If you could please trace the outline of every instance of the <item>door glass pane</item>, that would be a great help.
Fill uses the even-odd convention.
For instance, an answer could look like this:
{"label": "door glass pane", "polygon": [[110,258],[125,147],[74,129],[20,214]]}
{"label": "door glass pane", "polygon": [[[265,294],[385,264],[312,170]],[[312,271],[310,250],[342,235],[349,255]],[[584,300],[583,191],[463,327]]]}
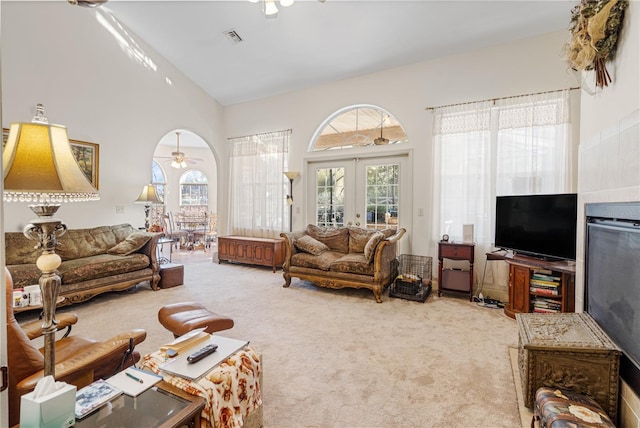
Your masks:
{"label": "door glass pane", "polygon": [[344,225],[344,219],[345,189],[344,184],[345,172],[345,168],[322,168],[316,170],[317,193],[316,202],[316,224],[319,226],[331,226],[336,227]]}
{"label": "door glass pane", "polygon": [[366,227],[379,229],[388,228],[398,228],[398,222],[399,190],[398,184],[399,172],[399,164],[389,164],[387,165],[373,165],[367,166],[366,173],[367,178],[366,183]]}

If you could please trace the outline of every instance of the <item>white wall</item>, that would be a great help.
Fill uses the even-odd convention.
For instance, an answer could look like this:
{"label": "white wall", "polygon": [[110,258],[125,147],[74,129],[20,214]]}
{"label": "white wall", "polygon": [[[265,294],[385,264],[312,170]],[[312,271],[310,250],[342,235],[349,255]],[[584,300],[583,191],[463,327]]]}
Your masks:
{"label": "white wall", "polygon": [[[623,202],[640,201],[640,1],[631,1],[626,11],[615,60],[606,66],[614,80],[609,86],[590,95],[583,91],[581,99],[581,136],[579,150],[579,196],[577,261],[576,266],[576,311],[584,310],[584,204],[592,202]],[[640,428],[640,399],[625,382],[621,382],[619,426],[623,428]],[[594,90],[594,78],[592,73],[587,73],[584,78],[587,86]]]}
{"label": "white wall", "polygon": [[[436,247],[431,231],[431,219],[429,213],[435,209],[431,198],[432,178],[432,156],[431,115],[426,111],[426,107],[567,88],[576,85],[575,78],[567,72],[567,67],[560,55],[561,49],[568,36],[568,32],[558,32],[526,40],[509,42],[498,47],[411,65],[373,74],[335,82],[258,101],[241,104],[225,108],[225,129],[229,136],[243,135],[292,128],[291,170],[304,171],[305,160],[314,157],[307,150],[313,134],[324,119],[340,108],[355,104],[372,104],[384,108],[398,119],[408,134],[413,155],[413,205],[412,224],[407,226],[413,254],[434,255]],[[294,200],[303,200],[305,185],[305,176],[294,182]],[[309,220],[294,212],[294,230],[303,227]],[[425,211],[424,217],[416,215],[421,208]]]}
{"label": "white wall", "polygon": [[[100,201],[80,204],[67,204],[57,213],[70,227],[76,228],[125,222],[139,226],[144,218],[143,207],[133,203],[145,183],[150,181],[151,161],[157,143],[166,133],[175,129],[187,129],[201,136],[212,149],[217,160],[226,158],[221,106],[140,40],[122,38],[120,42],[100,21],[114,23],[103,8],[91,9],[70,6],[66,1],[50,2],[2,2],[2,74],[3,126],[8,128],[11,122],[31,121],[36,103],[43,103],[49,122],[67,125],[69,138],[98,143],[100,147]],[[34,216],[24,203],[5,204],[4,231],[21,231],[24,224]],[[135,46],[155,64],[155,69],[143,65],[131,51]],[[116,214],[115,205],[125,206],[125,214]],[[218,182],[224,179],[224,174],[218,169]]]}

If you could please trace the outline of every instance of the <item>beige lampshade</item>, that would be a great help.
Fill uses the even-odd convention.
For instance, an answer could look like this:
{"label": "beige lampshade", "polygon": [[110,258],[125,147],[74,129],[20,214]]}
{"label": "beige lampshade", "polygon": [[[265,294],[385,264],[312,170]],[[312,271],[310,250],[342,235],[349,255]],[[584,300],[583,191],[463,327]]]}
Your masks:
{"label": "beige lampshade", "polygon": [[149,184],[144,186],[142,191],[138,198],[133,202],[148,205],[163,204],[163,200],[159,196],[154,185]]}
{"label": "beige lampshade", "polygon": [[287,177],[289,180],[293,180],[299,176],[300,174],[299,172],[295,171],[286,171],[288,172],[284,172],[284,173]]}
{"label": "beige lampshade", "polygon": [[12,123],[6,145],[3,151],[4,191],[4,201],[21,201],[39,203],[57,203],[61,202],[99,200],[99,193],[91,184],[78,165],[72,152],[65,127],[46,123]]}

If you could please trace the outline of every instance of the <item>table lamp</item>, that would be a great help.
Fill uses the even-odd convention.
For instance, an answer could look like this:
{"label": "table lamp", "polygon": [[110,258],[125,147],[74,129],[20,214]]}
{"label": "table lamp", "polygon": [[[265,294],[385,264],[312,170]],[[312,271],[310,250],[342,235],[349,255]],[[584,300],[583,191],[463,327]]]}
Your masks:
{"label": "table lamp", "polygon": [[134,203],[143,204],[145,205],[144,211],[145,213],[145,230],[148,230],[150,225],[150,213],[152,205],[159,205],[164,203],[157,193],[155,185],[149,184],[144,186],[142,191]]}
{"label": "table lamp", "polygon": [[4,202],[25,202],[32,203],[29,207],[39,217],[24,227],[23,234],[28,238],[38,242],[37,248],[42,248],[42,253],[35,263],[42,273],[39,279],[43,305],[42,320],[42,329],[44,337],[44,375],[55,375],[55,335],[56,329],[55,310],[61,282],[56,270],[61,265],[61,257],[55,253],[58,238],[66,232],[67,227],[61,220],[54,217],[62,202],[75,202],[99,200],[98,192],[92,185],[79,167],[73,154],[67,135],[66,126],[48,124],[42,104],[37,104],[36,113],[31,123],[12,123],[3,153],[4,189]]}

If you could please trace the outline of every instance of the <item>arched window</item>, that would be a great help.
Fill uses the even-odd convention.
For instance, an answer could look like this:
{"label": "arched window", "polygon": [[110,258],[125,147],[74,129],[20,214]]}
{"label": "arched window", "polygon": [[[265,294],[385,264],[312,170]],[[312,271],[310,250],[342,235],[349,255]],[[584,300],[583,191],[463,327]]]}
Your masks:
{"label": "arched window", "polygon": [[351,106],[340,110],[326,120],[316,133],[313,143],[313,151],[318,151],[366,146],[387,145],[407,142],[408,138],[404,130],[396,118],[386,111],[378,107],[369,105]]}
{"label": "arched window", "polygon": [[151,184],[155,186],[158,195],[165,203],[165,204],[161,205],[153,205],[151,213],[152,224],[163,225],[163,216],[165,213],[165,209],[166,203],[165,196],[166,177],[164,172],[160,165],[154,160],[152,163],[152,173]]}
{"label": "arched window", "polygon": [[208,210],[208,181],[206,176],[201,170],[190,170],[181,175],[180,181],[180,209],[183,214],[189,216],[196,216],[206,214]]}

